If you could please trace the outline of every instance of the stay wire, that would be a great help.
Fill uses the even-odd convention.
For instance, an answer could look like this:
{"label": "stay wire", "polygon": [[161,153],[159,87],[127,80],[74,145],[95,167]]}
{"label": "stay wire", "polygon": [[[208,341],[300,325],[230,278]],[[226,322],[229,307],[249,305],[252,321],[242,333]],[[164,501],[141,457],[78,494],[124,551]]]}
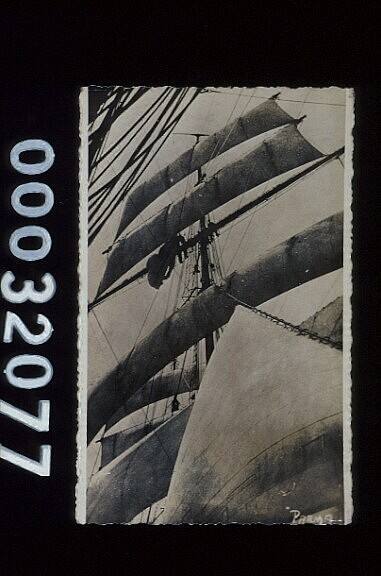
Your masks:
{"label": "stay wire", "polygon": [[[254,166],[252,166],[246,179],[245,188],[246,189],[249,180],[254,170]],[[231,227],[228,235],[225,240],[223,246],[221,247],[221,251],[223,251],[228,242],[229,239],[231,234]],[[241,207],[244,199],[245,193],[249,191],[250,190],[245,190],[247,191],[242,194],[241,193],[238,209]],[[268,189],[269,183],[267,181],[264,192]],[[248,102],[250,102],[252,97],[256,97],[254,96],[256,95],[252,94]],[[227,271],[231,264],[231,263],[230,264],[227,268]]]}
{"label": "stay wire", "polygon": [[[187,109],[192,103],[197,95],[201,89],[198,89],[177,116],[171,121],[170,128],[167,128],[167,130],[173,127],[180,119]],[[170,131],[165,137],[159,147],[156,151],[153,157],[148,161],[147,165],[143,168],[141,173],[145,172],[144,171],[155,158],[168,139],[171,135]],[[122,201],[124,197],[128,192],[133,185],[131,184],[124,194],[120,201]],[[117,243],[121,241],[120,239],[115,239],[113,243],[110,247]],[[147,228],[151,234],[153,234],[151,230],[149,225],[147,225]],[[138,177],[142,176],[140,174]]]}
{"label": "stay wire", "polygon": [[113,355],[116,361],[118,365],[120,361],[117,356],[106,333],[103,328],[94,309],[91,310],[102,333]]}
{"label": "stay wire", "polygon": [[[295,103],[301,102],[305,104],[314,104],[319,105],[332,106],[345,107],[345,104],[337,103],[332,103],[312,101],[303,100],[295,99],[288,99],[279,97],[277,100],[286,102]],[[227,92],[227,91],[207,89],[207,92],[213,93],[217,93],[226,94],[231,96],[237,94],[234,92]],[[267,100],[269,96],[260,96],[256,95],[252,97],[259,99]],[[251,97],[249,94],[242,94],[242,97]]]}
{"label": "stay wire", "polygon": [[99,152],[99,148],[103,139],[110,128],[112,124],[115,120],[123,111],[122,107],[120,106],[120,102],[123,96],[121,92],[117,94],[111,107],[106,113],[105,117],[102,122],[100,126],[94,131],[90,134],[89,139],[89,164],[91,170],[94,166],[94,160]]}
{"label": "stay wire", "polygon": [[[228,273],[231,269],[233,263],[240,249],[248,231],[250,227],[254,217],[257,211],[253,211],[238,245],[236,250],[227,267],[227,269]],[[305,101],[308,96],[310,92],[310,90],[308,90],[305,98],[302,102],[298,112],[297,117],[300,117],[302,113]],[[267,190],[269,185],[269,184],[267,182],[264,192],[265,194]]]}
{"label": "stay wire", "polygon": [[[168,133],[165,137],[161,143],[159,147],[154,153],[154,154],[148,161],[141,171],[141,172],[135,179],[134,183],[130,184],[126,190],[126,185],[124,185],[120,193],[119,192],[116,200],[118,205],[124,198],[137,180],[152,161],[153,159],[164,145],[169,137],[171,136],[171,132]],[[179,120],[189,105],[190,105],[194,98],[193,98],[187,104],[184,108],[171,123],[169,128],[165,130],[170,130]],[[96,228],[92,234],[91,242],[105,223],[110,214],[109,214],[101,225]]]}
{"label": "stay wire", "polygon": [[[101,125],[89,135],[89,146],[93,146],[101,140],[110,129],[112,125],[119,117],[122,114],[131,106],[141,98],[148,89],[146,88],[139,88],[136,93],[132,95],[126,103],[126,98],[125,89],[121,88],[120,91],[115,98]],[[93,160],[94,160],[94,156],[90,156],[90,165],[92,169],[95,167]],[[123,103],[123,97],[125,100]]]}
{"label": "stay wire", "polygon": [[[144,112],[124,134],[109,148],[99,161],[98,163],[104,161],[122,141],[130,135],[133,130],[143,122],[143,125],[139,128],[133,134],[112,159],[113,164],[122,153],[123,153],[126,148],[139,133],[157,110],[161,103],[161,101],[167,99],[169,95],[169,89],[164,90],[158,97]],[[111,162],[99,174],[93,182],[93,185],[100,178],[111,165]],[[97,191],[90,195],[88,199],[91,199],[99,192]],[[142,122],[146,116],[147,117],[146,121]]]}
{"label": "stay wire", "polygon": [[239,299],[227,291],[226,293],[232,300],[257,314],[294,333],[301,336],[305,336],[311,339],[336,349],[342,350],[342,343],[333,340],[329,337],[325,337],[306,329],[287,321],[284,319],[266,312]]}
{"label": "stay wire", "polygon": [[[94,207],[96,201],[98,204],[103,204],[107,198],[107,192],[110,191],[110,187],[114,187],[126,172],[127,169],[131,167],[142,158],[141,163],[137,166],[141,166],[147,156],[151,151],[156,142],[160,139],[161,135],[154,137],[153,142],[142,151],[146,153],[140,156],[138,154],[155,131],[159,126],[160,122],[167,112],[175,102],[178,97],[178,93],[175,92],[170,98],[168,103],[167,103],[152,127],[147,132],[134,150],[126,165],[117,173],[112,165],[113,161],[109,164],[109,166],[115,174],[113,178],[97,190],[97,194],[102,191],[101,197],[92,203]],[[94,216],[95,212],[100,210],[98,205],[97,208],[90,213],[90,219]],[[133,177],[137,169],[129,177],[129,178]],[[144,124],[148,122],[147,118]],[[101,216],[106,212],[104,211]],[[110,202],[111,205],[112,200]]]}

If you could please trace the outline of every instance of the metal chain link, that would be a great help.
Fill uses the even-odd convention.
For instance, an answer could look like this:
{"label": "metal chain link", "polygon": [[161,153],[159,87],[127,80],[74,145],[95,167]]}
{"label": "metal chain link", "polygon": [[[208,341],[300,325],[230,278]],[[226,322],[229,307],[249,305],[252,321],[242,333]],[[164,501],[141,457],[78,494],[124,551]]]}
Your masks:
{"label": "metal chain link", "polygon": [[312,332],[297,325],[295,325],[283,319],[264,311],[257,308],[249,305],[245,302],[241,301],[229,293],[226,294],[240,304],[256,313],[261,316],[282,327],[298,335],[307,337],[311,339],[336,349],[342,350],[342,343],[336,341],[329,337],[320,336],[319,334]]}

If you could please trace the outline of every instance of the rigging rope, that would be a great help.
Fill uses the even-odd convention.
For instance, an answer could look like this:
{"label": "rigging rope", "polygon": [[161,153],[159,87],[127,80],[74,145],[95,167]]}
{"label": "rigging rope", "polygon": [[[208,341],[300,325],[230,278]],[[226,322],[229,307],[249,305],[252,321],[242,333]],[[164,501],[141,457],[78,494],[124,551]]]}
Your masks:
{"label": "rigging rope", "polygon": [[109,130],[113,122],[124,110],[123,106],[121,106],[121,101],[123,97],[123,89],[118,89],[115,96],[106,113],[105,116],[101,122],[100,126],[89,135],[89,166],[93,169],[94,162],[99,153],[99,149],[102,141]]}
{"label": "rigging rope", "polygon": [[[253,165],[250,170],[247,176],[245,183],[245,190],[247,187],[247,185],[255,167]],[[223,250],[227,244],[231,234],[231,228],[230,227],[228,235],[225,240],[222,249]],[[243,238],[242,238],[239,246],[229,265],[227,267],[227,271],[228,271],[241,245]],[[238,211],[241,207],[246,193],[245,193],[240,196]],[[251,222],[254,215],[253,213],[251,219],[246,228],[243,237],[246,233],[251,223]],[[265,194],[268,189],[269,185],[268,181],[265,186],[263,194]],[[254,97],[254,94],[252,94],[248,102],[250,102],[252,97]],[[298,115],[299,117],[300,115],[300,110]],[[277,99],[279,99],[278,96]]]}
{"label": "rigging rope", "polygon": [[[144,122],[142,127],[136,131],[112,159],[112,160],[96,178],[94,179],[93,184],[98,180],[111,165],[123,152],[147,122],[147,121],[151,119],[153,115],[157,110],[162,100],[164,100],[168,97],[170,90],[168,87],[159,96],[144,112],[126,132],[109,148],[99,161],[98,164],[111,154],[112,151],[135,129],[143,120],[148,115],[148,119]],[[88,196],[90,200],[98,194],[99,190]]]}
{"label": "rigging rope", "polygon": [[[142,157],[141,161],[129,177],[129,179],[133,178],[136,172],[142,164],[150,152],[155,143],[160,139],[161,133],[155,138],[151,145],[145,149],[143,149],[143,156],[138,154],[142,149],[153,133],[159,125],[160,122],[179,96],[179,92],[174,92],[157,119],[139,143],[132,154],[127,163],[119,173],[116,173],[112,164],[113,160],[108,166],[114,171],[115,176],[100,188],[96,191],[98,195],[100,191],[102,192],[99,198],[93,202],[93,206],[97,203],[101,205],[106,201],[108,193],[112,187],[114,187],[130,167]],[[151,114],[145,121],[143,125],[134,135],[134,136],[140,132],[151,117]],[[91,212],[89,218],[92,219],[96,211],[99,211],[100,207],[98,206]],[[106,211],[110,207],[112,200],[106,209]],[[104,215],[105,211],[103,211],[99,218]],[[176,104],[174,109],[177,108]]]}
{"label": "rigging rope", "polygon": [[[133,134],[132,139],[140,132],[152,117],[152,113],[156,112],[160,104],[161,104],[166,100],[168,100],[161,114],[165,115],[166,111],[170,109],[171,105],[176,99],[179,93],[173,92],[171,97],[170,95],[170,89],[163,92],[164,98],[159,97],[157,101],[152,104],[138,119],[131,128],[124,136],[128,135],[135,127],[139,125],[148,113],[148,118],[145,119],[142,126]],[[115,170],[112,165],[115,159],[114,157],[109,164],[109,167],[114,171],[114,177],[106,183],[101,186],[97,191],[91,194],[91,199],[100,194],[100,193],[105,194],[110,187],[116,184],[118,180],[122,177],[128,168],[139,159],[137,152],[144,146],[143,138],[132,154],[126,165],[116,174]],[[158,127],[160,121],[156,120],[151,128],[151,134],[146,134],[147,137],[151,135],[154,130]]]}
{"label": "rigging rope", "polygon": [[[93,111],[89,104],[89,131],[91,129],[97,119],[99,119],[104,112],[109,108],[110,104],[110,100],[115,89],[113,88],[108,90],[104,90],[104,99],[99,105],[97,109]],[[97,93],[98,95],[101,91],[91,89],[92,94]]]}
{"label": "rigging rope", "polygon": [[[134,185],[137,180],[149,165],[156,157],[158,153],[171,135],[171,132],[168,132],[161,144],[154,154],[138,175],[133,182],[128,182],[128,188],[121,191],[123,194],[118,203],[122,201],[129,191]],[[199,88],[193,95],[189,101],[180,112],[170,123],[167,127],[165,131],[169,130],[175,126],[196,97],[200,90]],[[121,239],[115,239],[113,243],[107,248],[108,252],[112,247],[113,245],[121,241]],[[148,223],[147,228],[154,238],[154,236]],[[137,209],[136,211],[139,215],[139,217],[143,218]],[[134,206],[134,204],[131,197],[130,200]],[[181,101],[183,99],[185,95],[181,97]],[[127,183],[123,186],[127,187]]]}
{"label": "rigging rope", "polygon": [[106,114],[100,126],[93,132],[89,135],[89,164],[92,169],[94,166],[95,154],[99,149],[99,144],[116,120],[124,111],[138,100],[149,88],[139,88],[136,93],[131,96],[130,100],[122,104],[122,101],[125,96],[124,90],[122,87],[115,97],[111,107]]}
{"label": "rigging rope", "polygon": [[[166,128],[163,133],[165,135],[165,131],[169,131],[162,142],[157,150],[155,151],[153,156],[149,159],[147,163],[142,169],[133,182],[129,184],[125,184],[121,191],[117,194],[116,199],[117,203],[116,205],[120,203],[124,198],[140,176],[149,165],[164,145],[171,134],[170,130],[174,127],[199,93],[200,89],[197,89],[190,100],[179,113],[170,123]],[[89,240],[90,244],[101,229],[112,212],[107,215],[103,222],[94,230],[90,236]],[[183,99],[185,95],[181,96],[181,100]],[[148,148],[147,156],[150,151]],[[111,210],[115,209],[115,205]],[[143,162],[145,159],[143,157]]]}
{"label": "rigging rope", "polygon": [[317,334],[285,320],[262,310],[254,306],[252,306],[234,296],[228,292],[226,292],[227,296],[239,304],[259,315],[292,332],[298,334],[296,335],[304,336],[336,349],[342,350],[342,343],[334,341],[329,337],[324,337]]}
{"label": "rigging rope", "polygon": [[[294,103],[302,102],[306,104],[312,104],[330,106],[334,106],[345,107],[345,104],[337,103],[333,103],[321,102],[302,100],[294,99],[278,98],[279,101],[282,101]],[[204,93],[217,93],[226,94],[232,96],[237,94],[234,92],[229,92],[221,90],[205,89]],[[260,96],[256,95],[254,96],[247,94],[242,94],[243,97],[252,97],[265,100],[268,99],[268,96]]]}
{"label": "rigging rope", "polygon": [[113,355],[117,363],[119,364],[119,360],[113,348],[109,339],[100,322],[96,314],[94,309],[93,308],[92,312],[101,331]]}
{"label": "rigging rope", "polygon": [[[183,195],[183,199],[184,199],[187,193],[189,188],[190,178],[188,178],[187,181],[185,191]],[[228,122],[238,102],[239,98],[239,96],[236,103],[236,104],[234,107],[228,120]],[[201,93],[201,89],[198,89],[194,95],[194,98],[200,91]],[[212,101],[210,104],[210,108],[212,103]],[[229,136],[228,134],[227,139]],[[195,144],[196,145],[197,141]],[[213,156],[213,151],[212,154]],[[156,160],[156,157],[155,158]]]}
{"label": "rigging rope", "polygon": [[[113,104],[115,97],[117,93],[117,87],[115,87],[110,90],[105,90],[105,99],[100,104],[95,112],[92,112],[90,105],[89,108],[89,130],[91,130],[97,120],[100,120],[103,114],[109,110]],[[95,92],[96,94],[100,94],[96,89]],[[93,95],[95,93],[91,90]]]}
{"label": "rigging rope", "polygon": [[[324,157],[311,166],[309,166],[294,176],[292,176],[283,182],[277,185],[269,191],[249,202],[240,209],[235,211],[216,223],[215,226],[219,230],[232,222],[250,210],[257,207],[257,211],[269,205],[270,202],[274,201],[287,192],[287,189],[295,183],[299,181],[307,175],[317,170],[328,162],[343,154],[345,148],[343,147]],[[90,309],[104,301],[110,296],[136,280],[144,277],[147,272],[146,267],[134,275],[127,278],[120,284],[99,297],[99,298],[89,305]],[[248,214],[233,224],[226,231],[240,223],[252,215]],[[197,244],[197,235],[190,240],[190,244],[193,240]]]}
{"label": "rigging rope", "polygon": [[[90,170],[89,187],[90,189],[93,184],[96,177],[96,172],[98,164],[103,160],[102,154],[104,150],[106,142],[110,134],[110,129],[112,125],[112,122],[116,120],[124,111],[135,103],[139,98],[133,96],[128,103],[123,106],[122,107],[120,101],[119,104],[120,109],[117,114],[115,113],[109,122],[106,133],[102,134],[102,143],[98,148],[91,162]],[[94,195],[98,195],[98,192],[101,193],[102,189],[96,192],[89,195],[89,200],[92,201]]]}
{"label": "rigging rope", "polygon": [[[98,146],[90,163],[91,165],[91,172],[89,180],[89,185],[91,188],[95,174],[95,169],[97,165],[103,158],[98,159],[102,153],[109,135],[112,121],[114,121],[129,107],[140,97],[138,89],[134,97],[134,94],[127,103],[126,101],[133,91],[132,89],[127,89],[125,96],[121,91],[121,98],[117,98],[118,89],[123,91],[123,89],[116,88],[114,98],[107,106],[109,110],[102,121],[103,127],[103,130],[101,125],[98,129],[91,133],[89,137],[90,143],[89,145],[93,144],[94,134],[98,134],[94,140],[99,141],[102,137],[102,142]],[[107,125],[103,125],[107,117]],[[101,134],[98,132],[101,128]],[[93,126],[95,120],[92,123]]]}

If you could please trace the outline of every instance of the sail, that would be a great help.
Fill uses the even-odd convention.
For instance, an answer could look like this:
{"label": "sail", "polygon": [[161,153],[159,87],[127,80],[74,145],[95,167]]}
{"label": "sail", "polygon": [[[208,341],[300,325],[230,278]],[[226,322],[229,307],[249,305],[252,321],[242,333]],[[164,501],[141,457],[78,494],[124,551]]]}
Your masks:
{"label": "sail", "polygon": [[105,436],[100,441],[102,445],[101,464],[101,468],[104,467],[123,452],[135,444],[154,430],[163,424],[163,423],[173,416],[173,415],[158,419],[155,421],[148,421],[119,432]]}
{"label": "sail", "polygon": [[150,378],[156,374],[170,362],[208,334],[227,323],[232,315],[237,303],[244,302],[251,306],[256,306],[313,279],[342,267],[343,247],[343,214],[339,213],[325,219],[278,245],[256,260],[245,270],[231,274],[221,286],[212,286],[175,312],[160,324],[130,352],[122,362],[101,380],[89,389],[88,404],[88,440],[90,441],[99,430],[129,397]]}
{"label": "sail", "polygon": [[214,157],[247,140],[273,129],[295,121],[273,99],[269,99],[253,109],[243,116],[236,119],[217,132],[199,142],[195,147],[187,150],[174,161],[138,187],[127,198],[117,234],[118,237],[128,225],[150,204],[157,198],[175,184],[210,161]]}
{"label": "sail", "polygon": [[160,523],[209,523],[250,522],[273,523],[292,522],[293,516],[289,510],[298,510],[304,515],[315,514],[333,508],[337,511],[336,521],[342,519],[342,352],[319,342],[297,335],[239,305],[222,336],[206,369],[179,452]]}
{"label": "sail", "polygon": [[276,135],[264,142],[243,158],[222,169],[213,177],[200,185],[191,193],[180,201],[168,206],[146,224],[118,242],[110,255],[97,295],[103,292],[124,274],[158,247],[172,238],[178,233],[218,207],[249,190],[277,176],[323,156],[320,152],[305,140],[294,125],[289,125],[279,131]]}
{"label": "sail", "polygon": [[341,295],[332,302],[312,316],[300,324],[300,328],[305,329],[318,334],[323,337],[328,337],[335,342],[342,345],[343,337],[343,298]]}
{"label": "sail", "polygon": [[110,428],[123,418],[141,408],[153,403],[172,396],[176,394],[180,394],[198,389],[199,383],[199,377],[197,367],[193,367],[176,370],[156,375],[143,385],[130,397],[120,406],[107,423],[106,429]]}
{"label": "sail", "polygon": [[129,525],[135,524],[148,523],[152,525],[156,524],[156,523],[162,514],[164,510],[165,501],[165,497],[152,504],[143,511],[138,513],[129,523]]}
{"label": "sail", "polygon": [[125,523],[130,521],[139,513],[158,500],[166,496],[180,443],[186,427],[192,406],[188,406],[159,427],[135,445],[125,451],[96,474],[91,479],[87,497],[87,522],[102,523]]}

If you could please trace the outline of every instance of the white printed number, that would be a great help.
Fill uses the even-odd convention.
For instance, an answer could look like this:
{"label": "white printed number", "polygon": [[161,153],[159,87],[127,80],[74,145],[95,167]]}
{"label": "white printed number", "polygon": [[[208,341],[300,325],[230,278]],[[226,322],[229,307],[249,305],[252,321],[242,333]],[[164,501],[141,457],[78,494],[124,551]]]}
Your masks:
{"label": "white printed number", "polygon": [[13,451],[0,444],[0,458],[5,460],[21,468],[29,471],[40,476],[50,476],[51,450],[51,445],[40,445],[40,458],[38,462],[23,455]]}
{"label": "white printed number", "polygon": [[[12,254],[17,258],[21,260],[31,262],[40,260],[46,257],[51,248],[51,238],[49,233],[45,228],[38,226],[30,225],[16,229],[11,235],[9,241],[9,247]],[[19,243],[23,238],[29,238],[34,237],[41,239],[41,246],[37,249],[24,249],[20,248]]]}
{"label": "white printed number", "polygon": [[24,341],[32,345],[39,345],[45,343],[50,337],[53,331],[52,325],[47,317],[41,314],[38,314],[37,319],[37,323],[43,326],[43,330],[38,334],[31,333],[17,314],[7,311],[6,313],[3,337],[3,342],[8,343],[13,342],[13,333],[15,329],[18,332]]}
{"label": "white printed number", "polygon": [[[10,155],[10,162],[14,169],[20,173],[28,175],[34,175],[46,172],[53,164],[55,155],[52,147],[46,141],[37,139],[30,139],[17,143],[12,149]],[[20,153],[36,150],[44,152],[44,161],[37,163],[25,163],[20,160]]]}
{"label": "white printed number", "polygon": [[50,400],[40,400],[38,403],[38,415],[35,416],[0,399],[0,413],[39,432],[49,431],[50,407]]}
{"label": "white printed number", "polygon": [[12,290],[11,285],[16,279],[14,275],[11,271],[6,271],[1,278],[0,287],[2,296],[9,302],[14,303],[22,303],[28,301],[36,303],[44,303],[49,301],[55,293],[56,289],[56,284],[54,278],[50,273],[46,273],[42,276],[41,281],[45,287],[42,291],[37,291],[34,287],[34,282],[31,280],[25,280],[22,289],[18,291]]}
{"label": "white printed number", "polygon": [[[54,196],[50,187],[45,184],[36,182],[30,182],[28,183],[22,184],[13,191],[11,198],[11,203],[13,208],[19,215],[31,218],[41,217],[49,213],[54,204]],[[44,196],[44,203],[38,206],[32,206],[24,205],[21,201],[24,195],[31,194],[35,194],[37,193]]]}
{"label": "white printed number", "polygon": [[[4,370],[5,377],[11,386],[21,389],[30,390],[47,386],[53,377],[53,367],[46,357],[34,354],[21,354],[10,359]],[[45,173],[54,163],[55,155],[52,146],[43,139],[29,139],[15,144],[10,153],[10,163],[18,173],[30,176]],[[54,195],[52,190],[47,184],[34,181],[21,183],[14,189],[10,199],[13,210],[20,216],[33,219],[45,216],[54,207]],[[9,238],[9,247],[13,257],[26,262],[40,261],[49,254],[52,244],[51,236],[46,228],[35,225],[25,225],[14,230]],[[44,287],[40,290],[36,290],[34,280],[24,280],[21,289],[16,290],[11,286],[17,277],[9,270],[2,275],[0,282],[1,295],[7,301],[14,304],[20,304],[27,302],[42,304],[49,301],[56,292],[56,283],[52,274],[46,273],[40,279]],[[19,315],[10,311],[6,311],[2,339],[4,343],[13,343],[15,332],[27,343],[33,346],[41,345],[49,340],[53,332],[52,324],[45,315],[38,312],[36,322],[40,327],[29,329]],[[29,412],[0,399],[0,414],[5,416],[38,432],[49,432],[50,400],[39,400],[37,406],[37,415]],[[39,460],[34,460],[0,444],[0,458],[18,467],[40,476],[50,476],[51,460],[51,445],[39,445]],[[25,162],[22,154],[36,150],[42,154],[42,160],[38,162]],[[29,371],[28,377],[19,370],[26,367],[39,367],[39,375],[30,377],[33,372]],[[35,237],[38,241],[39,248],[33,247],[22,241]],[[37,206],[27,201],[31,194],[39,196],[40,202]]]}
{"label": "white printed number", "polygon": [[[19,355],[14,357],[9,360],[4,371],[8,381],[14,387],[26,389],[33,389],[46,386],[50,381],[53,375],[53,369],[51,364],[48,359],[42,356],[25,354],[23,355]],[[42,376],[31,378],[21,377],[14,374],[15,369],[22,366],[38,366],[44,370],[44,372]]]}

